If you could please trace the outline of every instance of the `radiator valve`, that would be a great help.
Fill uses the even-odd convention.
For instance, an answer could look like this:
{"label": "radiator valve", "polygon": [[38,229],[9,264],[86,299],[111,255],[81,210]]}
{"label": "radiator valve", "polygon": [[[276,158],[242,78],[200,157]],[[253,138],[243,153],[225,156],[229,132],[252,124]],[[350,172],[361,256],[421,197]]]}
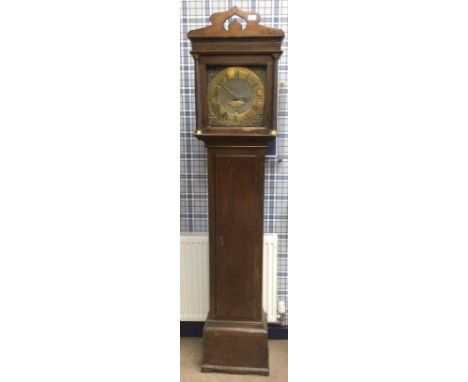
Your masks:
{"label": "radiator valve", "polygon": [[283,301],[279,301],[278,304],[278,312],[279,314],[277,316],[278,321],[282,322],[283,321],[285,320],[286,312],[285,302]]}

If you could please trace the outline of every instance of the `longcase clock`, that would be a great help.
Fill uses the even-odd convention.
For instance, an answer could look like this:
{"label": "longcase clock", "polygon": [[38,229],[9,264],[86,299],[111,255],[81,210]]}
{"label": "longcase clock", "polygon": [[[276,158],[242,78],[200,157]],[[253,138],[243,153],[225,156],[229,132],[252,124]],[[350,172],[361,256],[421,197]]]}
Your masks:
{"label": "longcase clock", "polygon": [[[249,373],[269,375],[266,313],[262,310],[262,269],[264,182],[264,160],[268,142],[276,137],[276,112],[278,60],[281,54],[281,43],[284,37],[283,30],[266,27],[259,24],[260,18],[258,13],[243,11],[234,7],[225,12],[214,13],[210,19],[212,25],[188,32],[192,45],[191,53],[195,61],[196,97],[197,118],[195,136],[205,142],[208,153],[209,223],[210,308],[203,332],[203,355],[202,371],[215,371],[233,373]],[[237,16],[245,20],[247,26],[243,26],[232,16]]]}

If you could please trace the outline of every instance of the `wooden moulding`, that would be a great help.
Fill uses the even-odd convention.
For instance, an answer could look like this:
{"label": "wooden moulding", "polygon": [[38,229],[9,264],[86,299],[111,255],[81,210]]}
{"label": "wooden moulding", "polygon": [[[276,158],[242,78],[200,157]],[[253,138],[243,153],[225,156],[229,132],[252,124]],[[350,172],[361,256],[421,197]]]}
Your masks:
{"label": "wooden moulding", "polygon": [[252,148],[254,147],[265,148],[268,146],[268,142],[274,137],[270,135],[244,135],[240,134],[233,136],[234,135],[210,134],[204,134],[199,136],[195,135],[198,139],[205,141],[206,147],[239,147]]}
{"label": "wooden moulding", "polygon": [[279,55],[282,53],[281,46],[281,40],[277,41],[261,41],[258,39],[253,38],[246,41],[246,39],[233,38],[231,39],[226,39],[222,41],[213,42],[209,44],[207,42],[208,39],[194,41],[192,39],[192,48],[191,52],[192,56],[200,54],[210,54],[217,55],[215,54],[223,55],[227,53],[242,55],[245,54],[249,54],[256,55],[269,53]]}
{"label": "wooden moulding", "polygon": [[[201,338],[203,335],[203,328],[206,322],[194,321],[180,321],[180,338],[189,337],[196,337]],[[275,323],[268,323],[268,339],[281,340],[288,340],[288,326]]]}

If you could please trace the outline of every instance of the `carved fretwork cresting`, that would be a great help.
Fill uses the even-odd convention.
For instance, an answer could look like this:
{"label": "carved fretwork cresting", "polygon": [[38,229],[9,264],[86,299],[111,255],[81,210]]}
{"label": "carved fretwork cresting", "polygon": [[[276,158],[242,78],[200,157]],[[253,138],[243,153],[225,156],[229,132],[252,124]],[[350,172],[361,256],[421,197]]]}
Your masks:
{"label": "carved fretwork cresting", "polygon": [[[212,25],[207,27],[191,31],[187,34],[189,38],[204,37],[211,37],[215,35],[219,37],[236,37],[259,36],[274,36],[283,37],[284,33],[282,30],[268,27],[259,24],[260,16],[257,12],[246,12],[236,7],[232,7],[228,11],[215,13],[211,15],[210,20]],[[242,25],[237,20],[233,19],[229,24],[226,30],[224,26],[225,21],[234,16],[240,17],[246,21],[246,27],[242,29]]]}

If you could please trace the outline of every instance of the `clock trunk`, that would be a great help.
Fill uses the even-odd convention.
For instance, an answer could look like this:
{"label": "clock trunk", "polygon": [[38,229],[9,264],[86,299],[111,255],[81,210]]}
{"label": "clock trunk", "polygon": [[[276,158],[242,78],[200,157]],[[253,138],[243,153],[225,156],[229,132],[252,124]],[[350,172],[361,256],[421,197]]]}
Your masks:
{"label": "clock trunk", "polygon": [[209,197],[212,220],[210,225],[211,253],[211,268],[214,272],[210,286],[212,293],[211,305],[213,310],[210,316],[214,319],[244,320],[248,321],[261,320],[262,316],[261,287],[263,212],[264,148],[237,147],[229,149],[214,147],[208,148],[209,162]]}

